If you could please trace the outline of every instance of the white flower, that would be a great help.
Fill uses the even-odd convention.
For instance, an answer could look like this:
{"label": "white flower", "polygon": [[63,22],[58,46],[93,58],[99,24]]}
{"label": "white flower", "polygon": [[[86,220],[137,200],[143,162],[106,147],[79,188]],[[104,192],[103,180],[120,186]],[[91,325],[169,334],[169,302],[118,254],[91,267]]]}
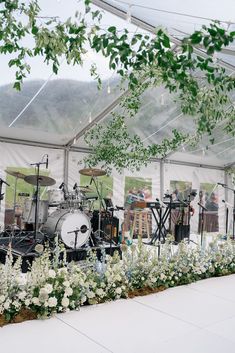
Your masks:
{"label": "white flower", "polygon": [[50,297],[48,301],[48,306],[51,307],[56,307],[57,303],[57,298],[55,297]]}
{"label": "white flower", "polygon": [[67,296],[71,296],[73,293],[73,291],[71,287],[67,287],[65,290],[65,295]]}
{"label": "white flower", "polygon": [[10,306],[10,301],[11,300],[7,299],[3,306],[5,310],[8,310]]}
{"label": "white flower", "polygon": [[35,305],[39,305],[39,298],[35,297],[32,298],[32,303]]}
{"label": "white flower", "polygon": [[61,303],[63,307],[68,307],[69,305],[69,299],[67,297],[63,297],[62,302]]}
{"label": "white flower", "polygon": [[56,272],[52,269],[51,268],[48,272],[49,279],[50,278],[55,278],[56,276]]}
{"label": "white flower", "polygon": [[81,301],[80,299],[81,303],[82,305],[85,301],[86,303],[87,297],[86,296],[82,296]]}
{"label": "white flower", "polygon": [[121,294],[122,292],[121,288],[119,287],[118,288],[117,287],[115,291],[117,294]]}
{"label": "white flower", "polygon": [[20,286],[24,286],[26,284],[26,280],[27,281],[25,276],[17,276],[15,280],[18,285]]}
{"label": "white flower", "polygon": [[49,294],[53,291],[53,286],[50,284],[46,284],[45,287],[44,287],[48,295]]}
{"label": "white flower", "polygon": [[42,302],[46,300],[47,300],[48,296],[48,293],[46,289],[45,288],[41,288],[39,292],[39,300]]}
{"label": "white flower", "polygon": [[63,283],[64,287],[70,287],[70,282],[68,281],[64,281]]}
{"label": "white flower", "polygon": [[105,293],[102,288],[98,288],[96,291],[96,294],[101,297],[102,295],[103,297]]}
{"label": "white flower", "polygon": [[87,297],[90,299],[95,297],[95,293],[91,291],[90,291],[87,293]]}
{"label": "white flower", "polygon": [[29,306],[30,304],[30,300],[28,299],[26,299],[25,302],[24,302],[26,306]]}
{"label": "white flower", "polygon": [[6,296],[2,295],[0,297],[0,303],[3,303],[5,301],[5,297]]}
{"label": "white flower", "polygon": [[23,300],[25,297],[27,293],[24,291],[23,291],[19,293],[18,296],[20,300]]}

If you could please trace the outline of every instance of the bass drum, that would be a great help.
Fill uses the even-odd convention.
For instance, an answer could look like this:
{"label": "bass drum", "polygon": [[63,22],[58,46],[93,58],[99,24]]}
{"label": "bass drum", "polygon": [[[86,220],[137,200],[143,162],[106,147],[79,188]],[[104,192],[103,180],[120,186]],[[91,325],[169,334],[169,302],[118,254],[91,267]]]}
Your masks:
{"label": "bass drum", "polygon": [[82,212],[78,210],[71,212],[67,210],[62,209],[54,211],[48,218],[47,221],[44,225],[43,230],[49,237],[54,237],[57,233],[63,242],[67,247],[75,249],[79,248],[83,245],[88,242],[91,231],[91,225],[90,220],[87,215]]}

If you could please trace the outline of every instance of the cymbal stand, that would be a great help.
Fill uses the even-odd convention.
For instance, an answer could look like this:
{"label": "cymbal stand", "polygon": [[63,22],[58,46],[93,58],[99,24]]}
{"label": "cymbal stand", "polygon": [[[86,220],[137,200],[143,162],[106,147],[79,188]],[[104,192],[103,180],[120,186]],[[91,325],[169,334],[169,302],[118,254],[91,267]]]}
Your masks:
{"label": "cymbal stand", "polygon": [[16,205],[16,197],[17,189],[18,177],[16,176],[15,178],[14,193],[13,214],[13,223],[12,227],[11,238],[14,238],[15,232],[15,227],[17,224],[15,222]]}
{"label": "cymbal stand", "polygon": [[99,207],[98,224],[98,230],[97,230],[99,238],[101,237],[101,216],[102,200],[102,182],[100,183],[101,185],[100,192],[99,189],[98,184],[97,177],[92,176],[90,184],[93,182],[95,186],[98,197],[99,203]]}
{"label": "cymbal stand", "polygon": [[10,186],[7,182],[0,178],[0,212],[1,210],[1,202],[4,198],[4,193],[2,193],[2,185],[5,184],[10,187]]}
{"label": "cymbal stand", "polygon": [[38,162],[36,163],[32,163],[29,165],[35,166],[36,170],[36,175],[37,179],[35,195],[35,219],[34,223],[35,227],[34,234],[34,240],[36,240],[38,231],[38,218],[39,204],[39,200],[40,194],[39,196],[40,184],[40,180],[39,182],[40,176],[40,165],[47,165],[47,162]]}

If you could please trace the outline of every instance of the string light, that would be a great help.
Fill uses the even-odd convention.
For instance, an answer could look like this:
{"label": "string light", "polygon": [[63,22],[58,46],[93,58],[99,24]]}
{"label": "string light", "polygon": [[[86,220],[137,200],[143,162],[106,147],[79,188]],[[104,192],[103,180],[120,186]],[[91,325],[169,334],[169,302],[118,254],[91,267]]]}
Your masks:
{"label": "string light", "polygon": [[206,154],[206,152],[204,148],[202,150],[202,155],[205,156]]}
{"label": "string light", "polygon": [[185,147],[186,146],[182,145],[182,152],[185,152]]}
{"label": "string light", "polygon": [[74,146],[77,142],[76,136],[73,141]]}

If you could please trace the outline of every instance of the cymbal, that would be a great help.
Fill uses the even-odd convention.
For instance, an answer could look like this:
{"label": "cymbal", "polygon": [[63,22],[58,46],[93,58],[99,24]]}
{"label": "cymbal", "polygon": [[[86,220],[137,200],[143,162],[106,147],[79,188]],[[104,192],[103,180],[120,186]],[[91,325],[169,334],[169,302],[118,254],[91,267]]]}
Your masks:
{"label": "cymbal", "polygon": [[27,176],[26,175],[18,171],[8,170],[6,168],[5,172],[10,175],[14,177],[23,179]]}
{"label": "cymbal", "polygon": [[78,187],[80,190],[80,191],[85,193],[88,192],[93,192],[94,190],[88,186],[80,185],[82,186],[78,186]]}
{"label": "cymbal", "polygon": [[[40,186],[51,186],[55,184],[57,182],[54,179],[47,176],[41,175],[39,175],[39,182]],[[37,175],[28,175],[30,176],[26,176],[24,179],[26,182],[32,185],[37,185]]]}
{"label": "cymbal", "polygon": [[79,171],[79,173],[86,176],[90,176],[92,177],[97,176],[101,176],[106,175],[106,171],[100,169],[92,168],[84,168]]}

